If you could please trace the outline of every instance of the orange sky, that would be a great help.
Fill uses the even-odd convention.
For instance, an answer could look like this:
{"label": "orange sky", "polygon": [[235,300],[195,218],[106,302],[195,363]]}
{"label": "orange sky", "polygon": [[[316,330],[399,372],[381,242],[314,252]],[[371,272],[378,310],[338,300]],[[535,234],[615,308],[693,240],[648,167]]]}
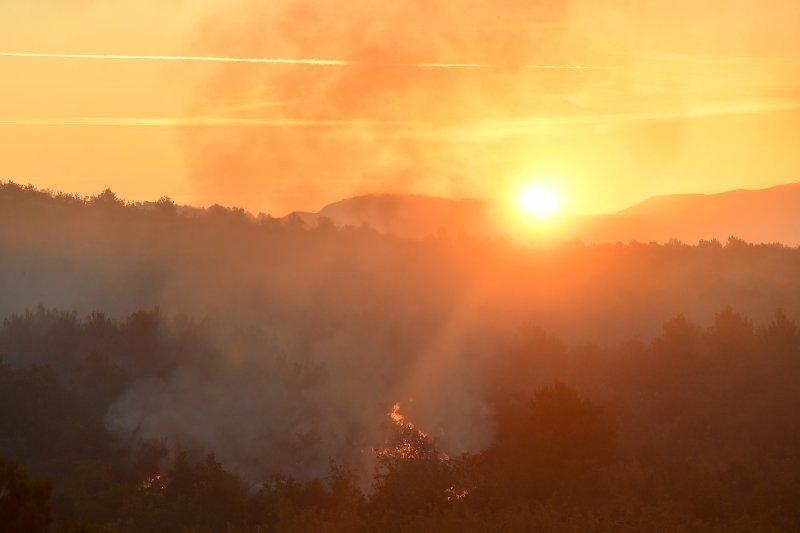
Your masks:
{"label": "orange sky", "polygon": [[86,195],[108,187],[127,199],[142,200],[168,195],[182,203],[222,203],[280,215],[295,209],[310,210],[352,194],[391,191],[466,197],[501,197],[524,181],[546,180],[560,191],[565,209],[579,214],[617,210],[656,193],[708,192],[800,181],[800,4],[793,1],[695,1],[595,2],[590,0],[534,2],[411,0],[402,2],[207,0],[7,0],[0,3],[0,53],[184,56],[334,60],[337,64],[296,64],[124,58],[0,57],[0,178]]}

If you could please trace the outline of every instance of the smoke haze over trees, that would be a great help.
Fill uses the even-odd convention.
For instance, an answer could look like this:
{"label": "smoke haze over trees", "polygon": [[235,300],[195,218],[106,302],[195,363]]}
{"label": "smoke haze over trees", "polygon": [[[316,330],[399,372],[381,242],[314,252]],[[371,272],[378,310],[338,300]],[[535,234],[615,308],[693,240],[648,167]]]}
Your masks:
{"label": "smoke haze over trees", "polygon": [[217,206],[189,211],[168,200],[130,206],[108,191],[87,200],[4,183],[0,189],[0,315],[5,317],[0,330],[0,457],[24,466],[2,463],[0,491],[9,478],[30,503],[28,519],[50,521],[48,504],[64,528],[90,523],[121,531],[178,530],[214,531],[297,530],[513,530],[540,529],[671,530],[791,530],[799,527],[800,445],[800,334],[794,319],[800,316],[800,249],[778,245],[752,245],[741,240],[585,245],[575,240],[533,250],[509,239],[442,235],[415,240],[383,235],[367,227],[337,227],[325,220],[307,227],[297,218],[281,220]]}

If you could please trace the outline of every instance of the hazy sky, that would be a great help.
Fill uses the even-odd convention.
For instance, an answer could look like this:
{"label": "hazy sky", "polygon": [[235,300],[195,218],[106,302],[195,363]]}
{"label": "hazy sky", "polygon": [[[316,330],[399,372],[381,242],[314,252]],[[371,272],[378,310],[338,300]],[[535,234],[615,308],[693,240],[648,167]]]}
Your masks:
{"label": "hazy sky", "polygon": [[0,178],[86,195],[108,187],[127,199],[142,200],[168,195],[181,203],[238,205],[279,215],[295,209],[312,210],[349,195],[370,192],[407,192],[465,197],[500,198],[523,182],[546,180],[559,190],[567,209],[580,213],[616,210],[654,194],[753,188],[800,180],[800,3],[793,1],[627,1],[553,0],[541,2],[416,0],[392,2],[329,0],[302,1],[210,0],[3,0],[0,4],[0,54],[26,53],[326,60],[334,63],[223,62],[185,59],[0,56]]}

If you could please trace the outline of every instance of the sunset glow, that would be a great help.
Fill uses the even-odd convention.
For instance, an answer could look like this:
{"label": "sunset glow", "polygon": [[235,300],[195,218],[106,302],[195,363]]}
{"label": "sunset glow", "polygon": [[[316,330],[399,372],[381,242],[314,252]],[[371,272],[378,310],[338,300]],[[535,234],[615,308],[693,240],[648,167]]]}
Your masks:
{"label": "sunset glow", "polygon": [[[568,177],[559,185],[568,193],[571,214],[598,214],[621,210],[654,195],[684,192],[716,193],[735,188],[760,188],[776,185],[800,174],[800,163],[786,147],[800,134],[796,21],[800,15],[800,5],[774,0],[763,5],[649,1],[646,8],[625,4],[604,5],[589,1],[496,4],[482,0],[463,6],[440,0],[421,10],[417,2],[388,3],[348,2],[346,9],[335,3],[281,0],[264,5],[253,0],[178,2],[135,1],[55,3],[36,11],[19,0],[0,4],[0,157],[2,178],[87,195],[108,187],[129,200],[151,200],[166,194],[181,203],[233,205],[282,217],[292,211],[316,211],[343,198],[370,193],[420,194],[465,198],[497,198],[531,168],[557,167]],[[414,39],[408,39],[408,27],[416,28]]]}

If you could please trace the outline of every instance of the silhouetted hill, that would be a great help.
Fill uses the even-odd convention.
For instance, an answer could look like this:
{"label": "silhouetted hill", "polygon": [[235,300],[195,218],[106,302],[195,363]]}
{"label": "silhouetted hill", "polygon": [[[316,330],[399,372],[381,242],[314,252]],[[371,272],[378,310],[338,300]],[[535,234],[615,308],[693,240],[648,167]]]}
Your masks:
{"label": "silhouetted hill", "polygon": [[[716,239],[722,242],[733,236],[755,243],[780,242],[789,245],[800,245],[800,182],[758,190],[736,190],[715,194],[688,194],[656,196],[617,213],[602,215],[569,217],[563,221],[554,237],[568,239],[577,238],[587,243],[618,242],[666,242],[674,238],[688,243]],[[338,226],[358,226],[366,224],[379,231],[405,237],[425,237],[445,231],[450,234],[466,233],[477,236],[495,236],[514,232],[512,228],[504,227],[501,214],[487,201],[475,199],[459,200],[419,195],[374,194],[350,198],[327,205],[317,213],[296,213],[305,223],[314,224],[319,217],[329,218]]]}
{"label": "silhouetted hill", "polygon": [[656,196],[615,214],[575,218],[570,233],[587,242],[642,241],[654,241],[663,242],[673,239],[691,243],[701,240],[717,239],[723,242],[732,235],[750,242],[779,242],[789,245],[800,245],[800,182],[757,190],[736,190],[707,195],[693,194]]}
{"label": "silhouetted hill", "polygon": [[308,223],[315,222],[318,217],[330,218],[337,226],[359,226],[365,223],[378,231],[404,237],[422,238],[445,231],[450,234],[462,232],[477,236],[497,235],[502,231],[492,212],[491,206],[487,201],[476,199],[453,199],[420,195],[388,194],[370,194],[346,199],[327,205],[317,213],[294,213]]}

